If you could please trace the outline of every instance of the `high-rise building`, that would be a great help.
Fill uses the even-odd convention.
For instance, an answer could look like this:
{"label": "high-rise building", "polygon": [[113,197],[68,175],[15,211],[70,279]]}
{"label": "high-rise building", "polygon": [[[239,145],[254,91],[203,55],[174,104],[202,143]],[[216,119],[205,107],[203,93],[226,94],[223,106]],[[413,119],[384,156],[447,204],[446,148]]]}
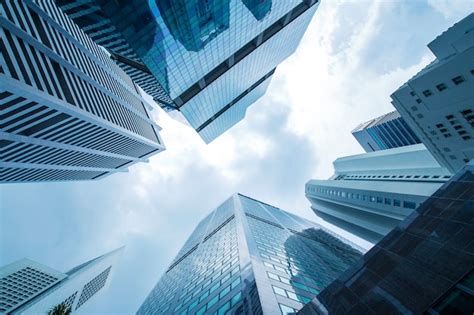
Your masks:
{"label": "high-rise building", "polygon": [[335,173],[329,180],[310,180],[305,187],[306,196],[311,203],[311,207],[316,214],[325,220],[371,242],[375,242],[379,240],[409,215],[451,177],[448,170],[440,166],[423,144],[408,146],[361,154],[340,158],[333,162]]}
{"label": "high-rise building", "polygon": [[112,22],[95,2],[95,0],[84,1],[56,0],[56,4],[97,44],[107,49],[113,59],[130,77],[138,85],[156,101],[161,107],[167,111],[173,110],[173,102],[167,93],[134,51],[116,28]]}
{"label": "high-rise building", "polygon": [[382,150],[404,146],[421,143],[419,139],[396,110],[394,111],[370,120],[357,126],[352,132],[353,135],[366,152],[370,152]]}
{"label": "high-rise building", "polygon": [[474,314],[474,308],[474,185],[474,163],[471,162],[460,171],[437,191],[415,211],[368,252],[364,256],[361,260],[325,289],[310,303],[305,306],[298,314],[304,315],[315,314],[364,314],[368,315],[389,314]]}
{"label": "high-rise building", "polygon": [[460,169],[464,164],[474,157],[474,24],[474,12],[436,38],[428,46],[435,56],[435,60],[392,94],[392,103],[404,119],[442,166],[446,167],[449,171],[453,173]]}
{"label": "high-rise building", "polygon": [[361,252],[354,245],[311,222],[267,204],[242,195],[237,194],[227,200],[199,223],[169,267],[139,309],[137,314],[223,314],[227,312],[231,314],[293,314],[361,256]]}
{"label": "high-rise building", "polygon": [[86,262],[64,273],[28,259],[23,259],[0,268],[0,314],[45,314],[54,307],[62,303],[73,312],[80,310],[98,295],[107,289],[115,267],[123,247]]}
{"label": "high-rise building", "polygon": [[[294,52],[319,4],[317,0],[267,0],[263,1],[243,0],[210,1],[204,0],[149,1],[145,4],[138,0],[131,1],[93,0],[86,1],[70,0],[60,0],[60,4],[73,18],[82,19],[76,23],[97,33],[94,38],[106,37],[101,39],[100,43],[105,46],[116,56],[125,56],[113,47],[112,39],[108,42],[107,36],[123,39],[139,58],[139,62],[150,71],[171,99],[173,104],[161,104],[167,110],[176,110],[200,135],[207,144],[244,118],[247,108],[265,93],[276,67]],[[105,19],[88,18],[91,6],[102,11],[97,16]],[[101,22],[112,26],[103,31]]]}
{"label": "high-rise building", "polygon": [[159,135],[160,127],[152,121],[148,109],[134,83],[109,57],[105,51],[97,45],[55,5],[53,1],[32,0],[18,1],[8,0],[0,2],[0,17],[2,56],[0,60],[0,104],[1,108],[0,141],[0,182],[60,181],[98,179],[110,174],[125,170],[129,166],[163,150],[164,146]]}

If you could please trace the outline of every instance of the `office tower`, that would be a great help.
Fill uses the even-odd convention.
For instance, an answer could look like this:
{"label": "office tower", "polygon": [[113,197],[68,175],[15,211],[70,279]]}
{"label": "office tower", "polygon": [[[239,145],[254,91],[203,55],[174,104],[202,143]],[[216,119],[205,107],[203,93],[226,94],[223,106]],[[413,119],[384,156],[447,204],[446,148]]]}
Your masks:
{"label": "office tower", "polygon": [[[145,66],[153,75],[172,100],[172,104],[159,104],[167,110],[174,110],[173,116],[184,117],[191,127],[196,130],[207,144],[244,118],[247,108],[265,93],[276,67],[294,52],[319,4],[317,0],[227,0],[223,1],[211,0],[178,0],[148,1],[146,5],[138,0],[123,2],[108,0],[60,0],[60,6],[75,19],[84,18],[78,22],[83,28],[94,29],[99,38],[109,31],[102,31],[96,19],[87,19],[90,7],[100,8],[101,12],[98,16],[104,16],[113,27],[113,33],[118,32],[117,38],[124,39],[139,58],[139,62]],[[113,55],[124,55],[108,44],[104,44],[105,39],[100,42],[109,49]]]}
{"label": "office tower", "polygon": [[473,248],[474,232],[474,202],[472,198],[474,191],[474,163],[471,162],[460,171],[397,227],[368,252],[364,256],[361,260],[325,289],[310,303],[305,306],[298,314],[304,315],[313,314],[365,314],[369,315],[388,314],[474,314],[474,252]]}
{"label": "office tower", "polygon": [[396,110],[394,111],[370,120],[357,126],[352,132],[353,135],[366,152],[370,152],[382,150],[404,146],[421,143],[419,139]]}
{"label": "office tower", "polygon": [[361,253],[355,246],[313,223],[275,207],[237,193],[213,211],[199,223],[169,267],[139,309],[137,314],[235,314],[291,314],[300,308],[360,257]]}
{"label": "office tower", "polygon": [[335,173],[329,180],[310,180],[305,187],[306,196],[311,203],[311,207],[316,214],[327,221],[371,242],[375,242],[379,240],[409,215],[445,182],[451,177],[449,171],[440,166],[423,144],[408,146],[361,154],[340,158],[333,162]]}
{"label": "office tower", "polygon": [[0,99],[2,119],[0,134],[0,182],[60,181],[97,179],[119,171],[123,171],[129,166],[163,150],[164,146],[158,133],[160,129],[150,118],[148,110],[134,83],[108,56],[106,52],[85,35],[52,1],[17,1],[8,0],[0,2],[2,13],[0,17],[2,54],[0,61]]}
{"label": "office tower", "polygon": [[436,38],[428,46],[435,56],[435,60],[392,94],[392,103],[404,119],[442,166],[446,167],[449,171],[453,173],[460,169],[464,164],[474,157],[474,34],[474,12]]}
{"label": "office tower", "polygon": [[0,282],[2,287],[0,291],[0,314],[45,314],[55,306],[62,303],[73,312],[80,310],[99,294],[103,292],[108,287],[115,266],[123,247],[90,260],[64,273],[28,259],[23,259],[0,268]]}
{"label": "office tower", "polygon": [[[161,107],[167,111],[173,110],[173,102],[167,93],[134,51],[114,25],[110,19],[104,14],[99,6],[92,0],[87,1],[55,0],[56,4],[97,44],[107,49],[110,54],[112,59],[129,75],[131,79],[156,101]],[[146,7],[146,3],[142,4]]]}

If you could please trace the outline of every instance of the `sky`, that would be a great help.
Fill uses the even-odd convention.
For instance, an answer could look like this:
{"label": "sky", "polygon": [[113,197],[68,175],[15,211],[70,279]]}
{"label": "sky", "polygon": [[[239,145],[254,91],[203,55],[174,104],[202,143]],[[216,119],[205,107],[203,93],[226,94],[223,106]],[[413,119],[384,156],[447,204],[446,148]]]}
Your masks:
{"label": "sky", "polygon": [[[438,35],[474,10],[474,2],[470,0],[402,0],[395,1],[341,0],[323,0],[295,54],[278,67],[266,95],[249,108],[245,119],[209,145],[205,144],[191,128],[173,120],[158,107],[152,112],[162,129],[161,134],[168,150],[150,158],[148,163],[135,164],[125,173],[115,174],[99,181],[58,183],[10,184],[0,186],[0,266],[26,257],[64,272],[85,261],[121,246],[126,246],[108,290],[83,309],[86,314],[131,314],[136,311],[199,221],[232,194],[240,192],[319,223],[304,195],[304,184],[311,178],[325,179],[333,174],[332,161],[340,157],[364,152],[349,132],[360,123],[393,110],[389,95],[434,58],[426,45]],[[369,249],[370,244],[358,239],[350,239]]]}

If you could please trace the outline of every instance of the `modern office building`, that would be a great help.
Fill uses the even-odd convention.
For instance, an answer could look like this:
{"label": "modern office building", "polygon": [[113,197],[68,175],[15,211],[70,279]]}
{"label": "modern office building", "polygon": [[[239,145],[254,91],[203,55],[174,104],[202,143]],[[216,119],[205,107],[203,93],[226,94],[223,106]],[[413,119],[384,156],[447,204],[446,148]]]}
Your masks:
{"label": "modern office building", "polygon": [[15,182],[60,181],[98,179],[110,174],[125,170],[129,166],[163,150],[164,146],[158,133],[160,129],[151,119],[146,105],[134,83],[109,57],[105,51],[97,45],[51,1],[30,0],[20,1],[7,0],[0,3],[0,17],[2,56],[0,60],[0,99],[1,113],[0,136],[0,182],[8,183]]}
{"label": "modern office building", "polygon": [[95,0],[77,0],[73,1],[69,0],[55,0],[56,4],[97,44],[107,49],[113,59],[130,77],[139,86],[167,111],[173,110],[173,102],[167,93],[134,51],[114,25],[97,4]]}
{"label": "modern office building", "polygon": [[[177,0],[149,1],[145,4],[138,0],[123,2],[108,0],[61,0],[59,4],[83,27],[97,32],[96,38],[109,35],[109,29],[117,36],[110,34],[110,38],[119,38],[125,40],[137,56],[141,65],[150,71],[171,99],[173,104],[160,104],[167,110],[176,110],[175,115],[183,117],[199,134],[207,144],[244,118],[247,108],[265,93],[276,67],[294,52],[319,4],[318,0],[224,0]],[[126,62],[119,56],[129,57],[113,47],[106,37],[98,42],[108,48],[117,59]],[[102,10],[97,16],[106,19],[88,18],[91,6]],[[102,22],[114,27],[102,31]]]}
{"label": "modern office building", "polygon": [[242,195],[238,194],[228,199],[199,223],[169,267],[139,309],[138,314],[292,314],[299,309],[352,264],[361,257],[361,252],[354,245],[311,222],[267,204]]}
{"label": "modern office building", "polygon": [[451,177],[448,170],[440,166],[423,144],[408,146],[361,154],[340,158],[333,162],[335,173],[329,180],[310,180],[305,187],[306,196],[311,203],[311,207],[316,214],[325,220],[371,242],[377,242],[409,215]]}
{"label": "modern office building", "polygon": [[469,315],[474,313],[474,176],[474,163],[471,162],[446,183],[432,196],[374,247],[356,264],[325,289],[310,303],[305,306],[298,314],[304,315],[315,314],[365,314],[369,315],[388,314],[464,314]]}
{"label": "modern office building", "polygon": [[0,314],[47,314],[54,306],[63,303],[73,312],[80,310],[98,295],[105,291],[109,284],[118,259],[123,247],[86,262],[64,273],[58,271],[28,259],[23,259],[0,268]]}
{"label": "modern office building", "polygon": [[357,126],[352,132],[353,135],[366,152],[371,152],[421,143],[420,139],[416,135],[406,123],[397,111],[394,111],[370,120]]}
{"label": "modern office building", "polygon": [[474,24],[474,12],[436,38],[428,46],[436,57],[434,61],[392,94],[392,103],[404,119],[442,166],[446,167],[452,174],[474,157]]}

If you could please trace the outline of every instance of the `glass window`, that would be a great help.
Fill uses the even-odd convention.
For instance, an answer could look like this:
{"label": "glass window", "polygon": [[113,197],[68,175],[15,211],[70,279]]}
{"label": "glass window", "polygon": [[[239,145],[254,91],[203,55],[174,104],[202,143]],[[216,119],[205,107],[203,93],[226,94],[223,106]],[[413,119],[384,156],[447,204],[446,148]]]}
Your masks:
{"label": "glass window", "polygon": [[215,296],[214,298],[210,300],[207,304],[207,308],[210,309],[213,305],[217,303],[219,299],[219,296]]}
{"label": "glass window", "polygon": [[241,300],[241,292],[237,293],[231,300],[231,305],[234,306]]}
{"label": "glass window", "polygon": [[189,305],[188,310],[190,311],[191,310],[198,305],[198,301],[197,300],[195,301]]}
{"label": "glass window", "polygon": [[195,313],[197,314],[195,315],[203,315],[205,313],[206,309],[206,305],[205,305]]}
{"label": "glass window", "polygon": [[378,203],[382,203],[383,202],[383,198],[381,197],[376,197],[376,202]]}
{"label": "glass window", "polygon": [[282,304],[279,304],[281,312],[284,315],[292,315],[296,314],[296,310],[292,308]]}
{"label": "glass window", "polygon": [[416,208],[416,204],[415,202],[405,201],[403,203],[403,207],[405,208],[414,209]]}
{"label": "glass window", "polygon": [[226,313],[230,308],[230,301],[226,303],[218,309],[218,315],[222,315]]}
{"label": "glass window", "polygon": [[220,296],[220,300],[221,299],[230,292],[231,288],[230,285],[228,286],[222,290],[219,296]]}
{"label": "glass window", "polygon": [[274,280],[279,281],[279,279],[278,275],[275,274],[270,272],[267,272],[267,273],[269,277],[269,278]]}
{"label": "glass window", "polygon": [[218,289],[220,285],[219,281],[218,283],[215,284],[211,287],[210,292],[211,293]]}
{"label": "glass window", "polygon": [[239,277],[233,281],[231,285],[232,290],[233,289],[239,285],[241,281],[240,277]]}
{"label": "glass window", "polygon": [[287,295],[286,296],[285,290],[275,286],[272,286],[275,293],[286,297]]}
{"label": "glass window", "polygon": [[391,205],[392,201],[390,198],[386,198],[385,197],[384,202],[386,205]]}
{"label": "glass window", "polygon": [[393,200],[393,205],[397,207],[400,207],[401,205],[401,201],[396,199]]}

